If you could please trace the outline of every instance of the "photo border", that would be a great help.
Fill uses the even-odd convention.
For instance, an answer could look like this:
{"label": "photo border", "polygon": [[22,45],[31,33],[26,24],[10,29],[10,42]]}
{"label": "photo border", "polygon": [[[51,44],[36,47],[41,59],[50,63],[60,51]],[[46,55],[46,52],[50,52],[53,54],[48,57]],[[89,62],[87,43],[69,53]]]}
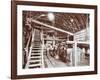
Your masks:
{"label": "photo border", "polygon": [[[52,77],[63,76],[67,76],[82,75],[97,74],[97,6],[95,5],[87,5],[75,4],[71,4],[55,3],[41,2],[25,1],[11,1],[11,78],[14,79],[20,79],[31,78],[35,78],[48,77]],[[31,5],[37,6],[41,6],[56,7],[62,7],[71,8],[75,8],[90,9],[94,9],[95,13],[94,11],[94,28],[95,26],[94,31],[94,54],[95,52],[94,57],[94,71],[88,71],[76,72],[56,73],[40,74],[26,75],[28,74],[24,75],[17,75],[17,5],[29,5],[33,6]]]}

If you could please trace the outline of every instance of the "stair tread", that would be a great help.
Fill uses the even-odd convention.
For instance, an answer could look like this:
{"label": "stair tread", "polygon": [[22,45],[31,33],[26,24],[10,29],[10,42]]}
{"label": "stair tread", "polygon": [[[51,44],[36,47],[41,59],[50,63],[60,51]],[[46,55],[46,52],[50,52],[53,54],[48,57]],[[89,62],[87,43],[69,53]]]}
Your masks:
{"label": "stair tread", "polygon": [[41,62],[40,58],[39,60],[29,60],[29,62]]}
{"label": "stair tread", "polygon": [[41,44],[34,44],[34,46],[41,46]]}
{"label": "stair tread", "polygon": [[31,57],[36,56],[42,56],[39,54],[35,55],[31,55]]}
{"label": "stair tread", "polygon": [[34,54],[30,54],[33,55],[42,55],[39,53],[32,53]]}
{"label": "stair tread", "polygon": [[35,46],[32,48],[41,48],[41,46]]}
{"label": "stair tread", "polygon": [[41,56],[41,54],[31,54],[31,56]]}
{"label": "stair tread", "polygon": [[30,52],[33,54],[37,54],[42,52]]}
{"label": "stair tread", "polygon": [[36,52],[37,53],[41,53],[41,51],[34,51],[36,50],[32,51],[32,53]]}
{"label": "stair tread", "polygon": [[29,58],[41,58],[41,56],[32,56]]}
{"label": "stair tread", "polygon": [[36,50],[32,49],[32,51],[42,51],[39,49],[40,50],[34,49]]}
{"label": "stair tread", "polygon": [[28,67],[31,69],[36,68],[40,68],[42,66],[36,66],[32,67]]}
{"label": "stair tread", "polygon": [[35,46],[33,46],[32,49],[41,49],[41,46],[38,46],[38,48]]}
{"label": "stair tread", "polygon": [[30,64],[29,67],[39,66],[43,65],[40,63],[38,64]]}
{"label": "stair tread", "polygon": [[40,50],[35,49],[37,50],[32,49],[32,51],[42,51],[39,49]]}
{"label": "stair tread", "polygon": [[40,46],[42,44],[38,43],[40,44],[35,44],[34,42],[34,47],[36,45]]}
{"label": "stair tread", "polygon": [[34,46],[40,46],[40,44],[34,44]]}
{"label": "stair tread", "polygon": [[33,49],[31,50],[40,50],[42,49],[35,48]]}

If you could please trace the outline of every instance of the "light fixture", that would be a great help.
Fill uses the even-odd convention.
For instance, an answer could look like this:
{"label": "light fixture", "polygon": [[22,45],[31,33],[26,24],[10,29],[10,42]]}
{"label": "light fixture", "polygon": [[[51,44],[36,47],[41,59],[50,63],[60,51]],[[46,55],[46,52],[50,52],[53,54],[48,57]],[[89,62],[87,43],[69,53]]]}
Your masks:
{"label": "light fixture", "polygon": [[72,22],[75,20],[71,19],[69,20]]}
{"label": "light fixture", "polygon": [[48,13],[48,15],[47,15],[49,20],[52,21],[54,21],[54,14],[52,13]]}

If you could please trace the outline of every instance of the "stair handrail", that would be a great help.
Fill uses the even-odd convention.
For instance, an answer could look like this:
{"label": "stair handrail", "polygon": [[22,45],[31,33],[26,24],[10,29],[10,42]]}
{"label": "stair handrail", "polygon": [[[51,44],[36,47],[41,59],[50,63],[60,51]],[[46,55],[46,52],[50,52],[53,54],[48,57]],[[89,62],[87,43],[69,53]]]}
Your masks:
{"label": "stair handrail", "polygon": [[27,43],[26,47],[24,48],[26,52],[26,58],[27,58],[29,54],[28,55],[29,51],[29,43],[30,45],[32,34],[31,36],[32,32],[30,32],[30,35],[28,40]]}
{"label": "stair handrail", "polygon": [[27,59],[26,68],[28,68],[30,56],[31,56],[32,49],[34,40],[35,30],[34,28],[34,32],[32,28],[32,37],[31,44],[28,56],[27,55]]}

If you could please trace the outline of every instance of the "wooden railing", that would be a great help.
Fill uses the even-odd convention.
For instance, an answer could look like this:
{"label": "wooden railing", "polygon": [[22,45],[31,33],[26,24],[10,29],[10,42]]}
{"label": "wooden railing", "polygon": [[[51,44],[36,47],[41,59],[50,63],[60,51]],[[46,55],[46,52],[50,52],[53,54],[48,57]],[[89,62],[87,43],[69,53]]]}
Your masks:
{"label": "wooden railing", "polygon": [[30,45],[28,54],[27,59],[26,68],[28,68],[29,62],[28,62],[30,58],[32,50],[32,49],[34,42],[33,44],[34,40],[35,31],[32,29],[32,33],[31,37],[32,35],[31,41],[31,45]]}
{"label": "wooden railing", "polygon": [[25,46],[26,58],[27,58],[29,54],[30,45],[32,36],[32,32],[30,32],[30,35],[28,40],[27,43],[26,48]]}

